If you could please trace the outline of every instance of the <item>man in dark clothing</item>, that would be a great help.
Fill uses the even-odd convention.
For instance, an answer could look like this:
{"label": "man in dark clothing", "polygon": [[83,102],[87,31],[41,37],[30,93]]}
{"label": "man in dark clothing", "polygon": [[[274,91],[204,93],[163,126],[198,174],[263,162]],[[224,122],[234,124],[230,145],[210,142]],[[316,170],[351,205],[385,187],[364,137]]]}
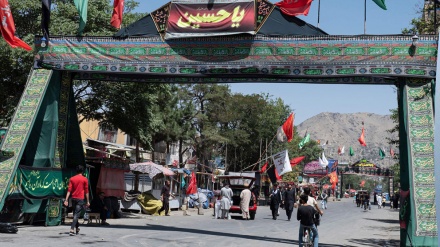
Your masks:
{"label": "man in dark clothing", "polygon": [[272,193],[271,191],[270,198],[270,208],[272,212],[273,219],[275,220],[277,219],[279,206],[281,202],[281,194],[279,189],[278,188],[278,184],[275,183],[273,186]]}
{"label": "man in dark clothing", "polygon": [[291,184],[288,184],[287,190],[284,191],[283,196],[283,202],[286,212],[287,218],[288,216],[288,221],[290,221],[292,213],[294,208],[295,198],[295,190],[293,189]]}
{"label": "man in dark clothing", "polygon": [[299,234],[299,246],[301,247],[303,242],[303,239],[304,227],[309,227],[313,233],[313,237],[314,247],[318,247],[319,239],[318,231],[315,224],[314,223],[314,216],[317,212],[318,213],[323,216],[323,212],[318,207],[318,211],[312,206],[307,204],[308,198],[307,194],[302,194],[300,197],[300,206],[298,207],[297,216],[297,220],[300,221]]}
{"label": "man in dark clothing", "polygon": [[159,216],[164,209],[165,211],[165,216],[170,216],[169,213],[169,206],[170,188],[170,183],[167,179],[167,181],[165,181],[165,185],[162,187],[161,194],[161,198],[160,198],[163,203],[162,207],[161,208],[158,212]]}
{"label": "man in dark clothing", "polygon": [[96,213],[100,213],[101,224],[104,225],[108,225],[110,224],[106,222],[108,210],[104,202],[105,194],[104,192],[99,192],[97,197],[93,199],[90,206],[91,212]]}
{"label": "man in dark clothing", "polygon": [[373,204],[373,205],[377,205],[377,194],[375,191],[373,195],[373,201],[374,199]]}

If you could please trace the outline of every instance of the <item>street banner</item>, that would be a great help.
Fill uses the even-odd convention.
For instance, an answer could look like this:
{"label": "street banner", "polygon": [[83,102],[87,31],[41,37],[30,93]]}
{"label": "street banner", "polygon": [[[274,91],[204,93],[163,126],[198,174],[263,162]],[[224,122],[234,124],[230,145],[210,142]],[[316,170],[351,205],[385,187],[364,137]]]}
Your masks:
{"label": "street banner", "polygon": [[284,150],[272,156],[274,164],[278,173],[280,176],[288,172],[292,171],[288,155],[287,150]]}
{"label": "street banner", "polygon": [[169,39],[195,37],[207,37],[229,35],[245,33],[251,34],[255,34],[255,4],[254,0],[240,0],[232,2],[222,0],[216,1],[203,0],[190,2],[181,0],[172,2],[171,1],[165,37],[165,39]]}

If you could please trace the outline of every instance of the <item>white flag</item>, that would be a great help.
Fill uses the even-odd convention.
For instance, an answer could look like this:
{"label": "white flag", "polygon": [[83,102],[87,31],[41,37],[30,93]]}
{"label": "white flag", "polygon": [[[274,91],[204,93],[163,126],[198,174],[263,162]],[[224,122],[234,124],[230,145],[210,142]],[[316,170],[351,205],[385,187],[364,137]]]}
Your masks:
{"label": "white flag", "polygon": [[343,146],[340,153],[341,155],[345,153],[345,146]]}
{"label": "white flag", "polygon": [[320,156],[319,159],[319,163],[321,167],[326,167],[326,163],[325,165],[321,158]]}
{"label": "white flag", "polygon": [[324,166],[328,166],[329,163],[325,156],[324,151],[322,154],[322,162],[321,166],[326,167]]}
{"label": "white flag", "polygon": [[288,172],[292,171],[292,170],[289,159],[287,150],[284,150],[272,156],[275,167],[277,169],[278,173],[280,176]]}

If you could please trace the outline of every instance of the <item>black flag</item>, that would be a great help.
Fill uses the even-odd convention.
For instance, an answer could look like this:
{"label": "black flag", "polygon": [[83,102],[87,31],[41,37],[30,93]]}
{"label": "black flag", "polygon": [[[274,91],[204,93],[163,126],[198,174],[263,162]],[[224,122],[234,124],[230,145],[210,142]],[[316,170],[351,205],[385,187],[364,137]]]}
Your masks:
{"label": "black flag", "polygon": [[43,36],[45,40],[45,41],[42,42],[47,42],[43,45],[47,45],[49,41],[49,32],[50,18],[50,14],[51,4],[52,0],[42,0],[42,20],[41,25]]}

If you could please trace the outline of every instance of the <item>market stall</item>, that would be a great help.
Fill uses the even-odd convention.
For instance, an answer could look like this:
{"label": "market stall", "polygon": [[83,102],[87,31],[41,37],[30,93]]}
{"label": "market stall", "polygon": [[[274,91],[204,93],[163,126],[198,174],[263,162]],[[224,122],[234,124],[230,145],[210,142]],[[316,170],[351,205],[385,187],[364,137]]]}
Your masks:
{"label": "market stall", "polygon": [[[166,176],[175,176],[174,172],[167,168],[150,161],[146,162],[129,164],[130,170],[130,175],[125,177],[131,177],[133,181],[125,181],[126,187],[126,190],[124,198],[121,202],[121,208],[128,210],[142,211],[146,213],[154,214],[158,209],[155,208],[163,206],[159,200],[162,187],[164,183]],[[142,191],[133,191],[134,179],[134,174],[138,173],[142,177],[142,181],[149,180],[149,185],[141,184]],[[179,197],[177,197],[170,200],[170,209],[176,208],[180,208]],[[147,174],[149,179],[144,178]],[[173,191],[173,186],[170,187],[171,191]],[[132,186],[127,186],[131,184]],[[144,189],[148,188],[148,190]]]}

